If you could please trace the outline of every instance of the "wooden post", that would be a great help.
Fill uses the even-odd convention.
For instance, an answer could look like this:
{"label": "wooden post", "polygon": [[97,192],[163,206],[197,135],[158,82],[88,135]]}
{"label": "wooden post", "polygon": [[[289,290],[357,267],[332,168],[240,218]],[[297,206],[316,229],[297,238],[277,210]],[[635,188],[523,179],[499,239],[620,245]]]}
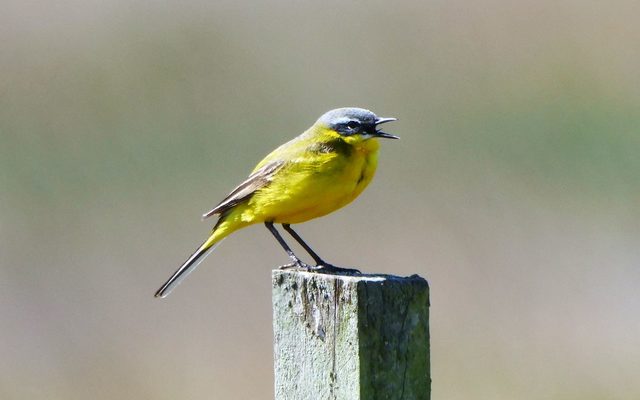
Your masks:
{"label": "wooden post", "polygon": [[287,270],[273,270],[273,296],[275,369],[275,400],[373,400],[378,399],[429,400],[431,387],[428,320],[429,290],[427,281],[416,275],[405,277],[385,275],[330,275]]}

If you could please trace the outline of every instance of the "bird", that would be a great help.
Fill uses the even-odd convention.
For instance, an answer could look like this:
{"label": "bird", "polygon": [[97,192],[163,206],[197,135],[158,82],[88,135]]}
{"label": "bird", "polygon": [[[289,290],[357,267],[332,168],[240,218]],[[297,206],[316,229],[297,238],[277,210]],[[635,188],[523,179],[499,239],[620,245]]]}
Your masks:
{"label": "bird", "polygon": [[[164,298],[225,238],[237,230],[258,223],[263,223],[286,252],[293,263],[280,268],[295,268],[323,273],[348,272],[358,271],[337,267],[325,262],[290,226],[328,214],[348,204],[361,194],[373,178],[378,162],[379,138],[396,139],[400,137],[379,130],[379,125],[398,120],[394,118],[382,118],[364,108],[346,107],[331,110],[322,115],[312,126],[300,135],[277,148],[260,161],[248,177],[234,189],[217,205],[202,216],[203,220],[215,215],[218,219],[209,236],[157,291],[155,297]],[[273,224],[279,224],[299,243],[315,262],[315,266],[304,263],[292,250]]]}

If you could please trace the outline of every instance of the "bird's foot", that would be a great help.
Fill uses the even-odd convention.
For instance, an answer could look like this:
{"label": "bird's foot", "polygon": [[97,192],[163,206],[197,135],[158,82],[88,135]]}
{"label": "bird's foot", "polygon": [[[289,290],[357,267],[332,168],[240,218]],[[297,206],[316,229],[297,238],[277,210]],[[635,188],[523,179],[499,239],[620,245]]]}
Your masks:
{"label": "bird's foot", "polygon": [[361,273],[359,270],[355,269],[339,267],[332,265],[328,263],[323,263],[313,266],[305,263],[299,260],[298,260],[288,264],[278,267],[282,270],[294,269],[300,271],[321,273],[328,274],[360,275]]}
{"label": "bird's foot", "polygon": [[340,274],[353,275],[360,275],[362,272],[356,269],[339,267],[326,263],[322,263],[315,266],[313,270],[315,272],[331,274],[336,274],[336,273]]}
{"label": "bird's foot", "polygon": [[279,267],[279,269],[283,270],[292,269],[309,272],[316,270],[317,267],[307,264],[299,260],[298,260],[288,264]]}

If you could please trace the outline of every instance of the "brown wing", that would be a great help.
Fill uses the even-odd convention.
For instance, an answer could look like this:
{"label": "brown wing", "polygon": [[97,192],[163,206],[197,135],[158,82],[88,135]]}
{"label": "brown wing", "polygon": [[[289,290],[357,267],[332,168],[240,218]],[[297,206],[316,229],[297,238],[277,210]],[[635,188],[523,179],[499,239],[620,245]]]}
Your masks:
{"label": "brown wing", "polygon": [[224,199],[214,208],[203,215],[203,220],[213,215],[222,213],[228,210],[251,197],[257,190],[268,185],[271,181],[275,173],[284,165],[284,161],[278,160],[267,164],[253,173],[243,182],[239,185]]}

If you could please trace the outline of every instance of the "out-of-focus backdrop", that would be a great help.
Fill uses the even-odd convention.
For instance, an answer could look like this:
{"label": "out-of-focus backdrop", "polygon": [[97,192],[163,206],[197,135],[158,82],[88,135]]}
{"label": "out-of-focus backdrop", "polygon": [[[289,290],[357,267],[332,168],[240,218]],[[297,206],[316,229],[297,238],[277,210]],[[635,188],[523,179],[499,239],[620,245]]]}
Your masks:
{"label": "out-of-focus backdrop", "polygon": [[167,300],[153,299],[154,291],[207,235],[212,222],[200,223],[200,215],[218,202],[268,151],[304,130],[323,112],[338,106],[360,106],[400,120],[387,127],[403,140],[382,142],[379,171],[370,188],[354,204],[330,216],[298,227],[303,236],[330,261],[370,272],[423,275],[431,284],[433,397],[439,399],[640,399],[640,30],[638,1],[566,1],[292,2],[183,1],[170,3],[139,0],[36,2],[4,0],[0,10],[0,399],[272,399],[271,269],[288,259],[263,226],[250,227],[226,240]]}

